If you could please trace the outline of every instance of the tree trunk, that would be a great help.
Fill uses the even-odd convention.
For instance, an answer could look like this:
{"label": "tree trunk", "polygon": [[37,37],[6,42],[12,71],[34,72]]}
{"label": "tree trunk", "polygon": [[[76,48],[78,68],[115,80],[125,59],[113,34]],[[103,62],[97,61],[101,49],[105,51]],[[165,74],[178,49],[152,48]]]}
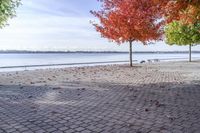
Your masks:
{"label": "tree trunk", "polygon": [[190,43],[189,48],[189,62],[193,61],[192,60],[191,57],[192,59],[191,54],[192,54],[191,49],[192,45]]}
{"label": "tree trunk", "polygon": [[133,65],[132,60],[132,41],[129,41],[130,45],[129,43],[130,47],[129,51],[130,57],[130,67],[134,66]]}

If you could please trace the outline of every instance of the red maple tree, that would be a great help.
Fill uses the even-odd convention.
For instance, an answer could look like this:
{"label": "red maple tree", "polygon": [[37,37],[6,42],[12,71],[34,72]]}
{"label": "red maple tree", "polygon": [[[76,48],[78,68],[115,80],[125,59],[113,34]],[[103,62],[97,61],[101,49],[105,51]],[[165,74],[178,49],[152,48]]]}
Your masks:
{"label": "red maple tree", "polygon": [[93,23],[97,31],[101,33],[102,37],[108,38],[110,40],[119,43],[117,44],[121,44],[125,42],[129,42],[130,46],[130,66],[132,66],[132,44],[134,41],[138,41],[144,43],[142,44],[146,44],[151,41],[161,39],[162,33],[161,29],[160,31],[161,22],[158,21],[158,19],[161,19],[161,14],[160,10],[162,3],[157,2],[157,0],[99,0],[102,4],[102,9],[99,11],[91,11],[92,14],[99,19],[100,23]]}

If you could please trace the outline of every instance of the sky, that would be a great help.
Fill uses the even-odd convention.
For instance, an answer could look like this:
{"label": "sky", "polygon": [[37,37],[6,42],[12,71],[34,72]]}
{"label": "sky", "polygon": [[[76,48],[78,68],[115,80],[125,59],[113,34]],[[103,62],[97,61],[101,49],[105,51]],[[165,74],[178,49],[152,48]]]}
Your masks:
{"label": "sky", "polygon": [[[90,10],[98,10],[101,4],[95,0],[22,0],[22,4],[17,10],[17,16],[9,21],[9,25],[2,29],[0,29],[0,50],[20,50],[43,51],[128,51],[128,44],[124,44],[118,45],[116,43],[110,42],[106,38],[101,38],[100,34],[96,32],[90,21],[98,20],[90,14]],[[162,42],[158,42],[154,44],[147,46],[143,46],[140,42],[135,42],[133,48],[134,51],[181,51],[188,50],[188,47],[178,46],[169,46]],[[196,46],[192,49],[196,50],[200,50],[200,46]]]}

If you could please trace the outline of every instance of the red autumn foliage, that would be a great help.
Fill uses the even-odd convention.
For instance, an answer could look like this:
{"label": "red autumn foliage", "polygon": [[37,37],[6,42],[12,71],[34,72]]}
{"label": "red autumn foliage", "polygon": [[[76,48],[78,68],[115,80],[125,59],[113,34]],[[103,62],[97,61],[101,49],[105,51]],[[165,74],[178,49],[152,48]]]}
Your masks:
{"label": "red autumn foliage", "polygon": [[159,2],[157,3],[162,3],[163,14],[165,17],[167,23],[169,23],[175,20],[180,20],[184,22],[185,23],[195,23],[195,22],[200,20],[200,0],[156,0]]}
{"label": "red autumn foliage", "polygon": [[162,27],[164,24],[169,23],[175,20],[184,20],[183,23],[194,23],[200,20],[200,0],[97,0],[102,3],[102,9],[99,11],[91,11],[92,14],[99,19],[99,23],[93,23],[97,31],[101,33],[102,37],[108,38],[109,40],[114,41],[120,44],[126,42],[130,42],[130,66],[132,66],[132,41],[139,41],[145,44],[153,40],[160,40],[163,34]]}
{"label": "red autumn foliage", "polygon": [[161,14],[160,10],[161,6],[157,6],[158,4],[162,4],[164,3],[159,3],[155,0],[99,0],[102,4],[102,9],[99,11],[91,11],[92,14],[99,19],[100,23],[93,23],[97,31],[101,33],[102,37],[108,38],[108,39],[116,42],[120,44],[120,43],[138,41],[142,42],[145,44],[150,41],[160,39],[162,34],[161,29],[160,31],[161,22],[157,22],[159,21],[157,20],[161,18]]}
{"label": "red autumn foliage", "polygon": [[184,20],[185,23],[193,23],[200,20],[200,0],[97,0],[102,3],[102,9],[99,11],[91,11],[91,13],[99,19],[101,23],[93,23],[97,31],[101,33],[102,37],[104,37],[116,42],[121,43],[129,41],[139,41],[145,43],[152,40],[156,40],[160,39],[162,35],[162,31],[160,29],[164,21],[156,22],[164,18],[165,22],[169,23],[175,20]]}

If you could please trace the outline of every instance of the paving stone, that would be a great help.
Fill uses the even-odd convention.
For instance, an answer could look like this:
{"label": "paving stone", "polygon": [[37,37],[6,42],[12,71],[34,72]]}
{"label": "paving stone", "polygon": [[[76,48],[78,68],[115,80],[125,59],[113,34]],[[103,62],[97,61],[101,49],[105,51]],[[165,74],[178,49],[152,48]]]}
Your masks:
{"label": "paving stone", "polygon": [[[136,85],[122,85],[109,83],[95,83],[92,88],[86,88],[83,92],[79,89],[71,89],[67,87],[61,90],[52,89],[52,87],[42,86],[35,87],[31,86],[27,86],[22,89],[19,87],[6,85],[0,86],[0,133],[12,133],[18,132],[23,133],[30,133],[34,132],[41,133],[49,133],[53,132],[57,133],[62,132],[71,133],[75,132],[86,133],[94,132],[111,133],[140,133],[138,132],[145,133],[191,133],[200,131],[200,86],[195,83],[181,83],[183,76],[175,72],[156,72],[152,73],[153,79],[146,78],[139,80],[140,74],[137,79],[133,77],[133,81]],[[92,83],[79,83],[80,86],[90,86]],[[66,87],[69,83],[65,83]],[[95,90],[95,88],[99,88],[99,90]],[[58,92],[62,90],[62,94]],[[32,96],[31,99],[27,97]]]}
{"label": "paving stone", "polygon": [[92,131],[88,130],[84,130],[79,133],[92,133]]}
{"label": "paving stone", "polygon": [[85,130],[85,128],[81,127],[76,128],[74,129],[79,132]]}

